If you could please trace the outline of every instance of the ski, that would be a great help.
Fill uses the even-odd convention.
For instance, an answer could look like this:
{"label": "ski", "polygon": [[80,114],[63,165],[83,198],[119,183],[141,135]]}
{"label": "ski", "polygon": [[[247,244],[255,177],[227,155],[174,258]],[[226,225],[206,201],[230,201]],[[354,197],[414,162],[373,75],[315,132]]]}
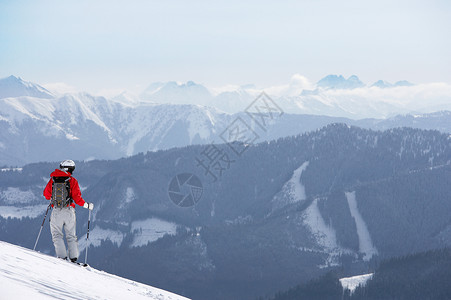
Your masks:
{"label": "ski", "polygon": [[84,267],[88,267],[89,265],[85,263],[77,262],[71,262],[71,263]]}
{"label": "ski", "polygon": [[67,261],[75,265],[77,265],[83,267],[88,267],[90,266],[86,263],[78,262],[72,262],[69,260]]}
{"label": "ski", "polygon": [[90,266],[86,263],[84,263],[76,261],[74,262],[66,258],[66,259],[63,258],[61,259],[71,264],[80,266],[84,267],[88,267]]}

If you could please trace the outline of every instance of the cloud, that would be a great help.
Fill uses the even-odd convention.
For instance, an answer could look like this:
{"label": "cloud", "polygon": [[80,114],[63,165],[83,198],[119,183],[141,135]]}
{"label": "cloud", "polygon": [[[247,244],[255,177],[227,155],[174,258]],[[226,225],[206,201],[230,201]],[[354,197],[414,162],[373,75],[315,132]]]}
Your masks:
{"label": "cloud", "polygon": [[297,97],[296,101],[303,104],[306,107],[305,103],[310,103],[313,101],[335,108],[336,115],[357,118],[383,118],[398,114],[417,113],[429,113],[444,110],[451,110],[451,85],[446,83],[428,83],[409,86],[403,86],[387,88],[380,88],[375,86],[350,89],[336,89],[318,90],[315,94]]}
{"label": "cloud", "polygon": [[[394,86],[386,88],[368,85],[352,89],[327,89],[319,88],[306,77],[295,73],[287,84],[277,85],[263,88],[250,86],[244,89],[250,96],[256,97],[264,90],[286,113],[301,114],[325,115],[357,119],[368,118],[385,118],[400,114],[430,113],[445,110],[451,110],[451,84],[441,82],[418,84],[410,86]],[[238,112],[243,110],[243,103],[237,100],[233,103],[235,99],[227,99],[228,112]],[[214,90],[213,95],[217,95],[221,92],[243,90],[242,86],[228,85]],[[210,105],[215,106],[217,102]]]}
{"label": "cloud", "polygon": [[127,93],[133,94],[133,93],[126,90],[126,89],[117,88],[114,88],[110,89],[102,89],[94,93],[94,96],[102,96],[106,98],[112,98],[122,94]]}
{"label": "cloud", "polygon": [[[385,88],[367,85],[359,88],[349,89],[325,89],[319,88],[306,77],[300,74],[293,74],[287,84],[275,85],[268,87],[257,87],[253,85],[240,86],[236,85],[228,85],[216,88],[209,88],[215,98],[223,92],[236,92],[221,98],[221,107],[215,99],[210,105],[229,112],[238,112],[243,110],[247,101],[249,103],[263,91],[270,95],[286,113],[324,115],[346,117],[355,119],[370,118],[385,118],[400,114],[430,113],[445,110],[451,110],[451,84],[442,82],[425,83],[408,86],[396,86]],[[124,89],[105,89],[97,91],[93,94],[115,99],[129,104],[138,103],[137,93],[124,93]],[[61,82],[42,85],[58,96],[67,93],[74,93],[79,92],[76,87]]]}
{"label": "cloud", "polygon": [[60,96],[69,93],[76,93],[80,91],[75,87],[62,82],[54,82],[56,83],[52,83],[42,84],[42,86],[54,94],[58,96]]}
{"label": "cloud", "polygon": [[278,97],[287,96],[292,97],[297,96],[301,94],[303,90],[309,90],[314,88],[314,86],[308,78],[302,75],[298,74],[294,74],[291,78],[289,84],[284,85],[272,86],[264,89],[265,92],[271,95]]}

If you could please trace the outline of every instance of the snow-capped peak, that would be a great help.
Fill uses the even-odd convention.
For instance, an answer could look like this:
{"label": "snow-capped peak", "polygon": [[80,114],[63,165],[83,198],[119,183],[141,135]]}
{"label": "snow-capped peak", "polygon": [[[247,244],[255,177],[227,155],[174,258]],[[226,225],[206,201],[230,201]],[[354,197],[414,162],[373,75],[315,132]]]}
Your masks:
{"label": "snow-capped peak", "polygon": [[414,84],[406,80],[400,80],[402,81],[398,81],[393,85],[398,86],[414,86]]}
{"label": "snow-capped peak", "polygon": [[356,75],[352,75],[347,79],[346,79],[341,75],[328,75],[317,82],[317,87],[321,88],[330,89],[352,89],[362,87],[364,86],[364,83],[360,81],[360,80]]}
{"label": "snow-capped peak", "polygon": [[49,99],[54,98],[54,95],[49,91],[43,87],[37,84],[25,81],[19,77],[11,76],[1,79],[0,80],[0,98],[2,98],[28,96],[39,98],[45,98]]}
{"label": "snow-capped peak", "polygon": [[120,103],[127,106],[133,106],[139,103],[140,103],[141,100],[140,100],[139,96],[136,95],[127,91],[124,91],[119,94],[109,99],[114,102]]}
{"label": "snow-capped peak", "polygon": [[378,80],[378,81],[372,84],[371,87],[388,88],[393,86],[394,85],[386,81],[382,80]]}
{"label": "snow-capped peak", "polygon": [[185,83],[179,83],[172,81],[165,83],[160,82],[151,84],[141,95],[142,100],[160,103],[183,104],[190,104],[195,103],[201,105],[208,105],[213,97],[207,88],[192,81],[189,81]]}

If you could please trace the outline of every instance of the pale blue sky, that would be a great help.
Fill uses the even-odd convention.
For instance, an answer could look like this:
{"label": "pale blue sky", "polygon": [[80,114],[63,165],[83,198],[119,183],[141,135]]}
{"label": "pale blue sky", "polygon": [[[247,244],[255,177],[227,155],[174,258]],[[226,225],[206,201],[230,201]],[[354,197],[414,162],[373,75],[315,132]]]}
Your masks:
{"label": "pale blue sky", "polygon": [[267,86],[287,83],[293,74],[298,73],[315,82],[327,74],[342,74],[346,77],[355,74],[369,84],[381,78],[392,82],[404,79],[417,83],[441,81],[451,83],[451,3],[445,0],[419,1],[337,1],[327,0],[305,1],[195,1],[183,0],[151,1],[147,0],[41,1],[0,0],[0,77],[15,75],[41,84],[62,82],[90,92],[106,89],[142,88],[154,81],[193,81],[210,86],[253,83],[262,86]]}

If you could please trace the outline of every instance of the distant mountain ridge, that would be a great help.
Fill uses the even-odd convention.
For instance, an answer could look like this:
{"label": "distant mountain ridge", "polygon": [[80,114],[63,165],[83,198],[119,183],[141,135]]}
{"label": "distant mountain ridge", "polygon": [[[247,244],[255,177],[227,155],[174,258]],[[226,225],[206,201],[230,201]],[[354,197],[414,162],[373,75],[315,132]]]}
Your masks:
{"label": "distant mountain ridge", "polygon": [[40,85],[25,81],[18,77],[12,75],[6,78],[0,79],[0,98],[14,97],[27,96],[47,99],[54,98],[54,95],[46,89],[41,86]]}
{"label": "distant mountain ridge", "polygon": [[[220,143],[225,141],[220,136],[235,120],[240,119],[252,129],[258,138],[256,142],[267,141],[314,130],[331,123],[344,123],[365,128],[384,129],[402,126],[451,132],[451,116],[448,110],[429,114],[413,114],[399,115],[385,119],[363,119],[356,120],[338,116],[343,109],[343,102],[338,108],[316,100],[319,96],[314,94],[306,98],[297,98],[283,97],[271,100],[283,110],[284,114],[279,118],[266,112],[267,127],[262,129],[244,110],[254,105],[258,95],[249,93],[254,87],[243,87],[235,91],[223,92],[213,97],[206,88],[193,82],[182,84],[172,82],[168,84],[160,83],[150,86],[146,93],[149,97],[146,101],[127,93],[109,99],[91,95],[87,93],[67,94],[57,97],[38,85],[13,76],[0,80],[0,94],[9,96],[0,98],[0,165],[20,166],[32,162],[54,160],[59,152],[78,160],[87,160],[97,158],[112,159],[144,152],[196,144]],[[177,98],[183,98],[181,102],[212,101],[213,105],[233,111],[236,106],[241,107],[241,112],[232,114],[207,106],[187,104],[154,103],[159,101],[170,102]],[[365,102],[357,101],[355,104],[349,103],[349,107],[378,111],[392,109],[384,106],[376,107],[368,106]],[[290,107],[296,107],[302,103],[297,101],[302,101],[303,109],[309,114],[289,114]],[[349,81],[358,82],[358,78],[352,77],[346,80],[341,76],[329,76],[329,81]]]}
{"label": "distant mountain ridge", "polygon": [[338,75],[328,75],[322,79],[317,82],[317,86],[323,88],[344,89],[351,89],[361,87],[365,86],[364,85],[356,75],[353,75],[346,79],[341,75],[337,76]]}
{"label": "distant mountain ridge", "polygon": [[146,101],[157,103],[182,104],[191,104],[195,103],[199,105],[208,105],[211,101],[213,97],[208,90],[208,89],[201,85],[195,83],[191,81],[181,84],[172,81],[165,83],[156,83],[152,84],[141,94],[140,98]]}
{"label": "distant mountain ridge", "polygon": [[[139,95],[132,95],[127,92],[111,97],[111,101],[118,101],[124,104],[135,104],[141,102],[147,102],[163,104],[190,104],[214,107],[228,113],[236,113],[241,112],[263,91],[270,95],[286,113],[324,115],[357,119],[370,117],[383,118],[390,116],[420,111],[427,113],[439,110],[451,110],[451,106],[441,99],[427,99],[435,101],[429,103],[428,109],[419,103],[410,101],[404,104],[398,101],[388,102],[382,98],[372,99],[378,93],[373,89],[383,89],[387,92],[393,88],[402,88],[406,89],[416,87],[407,81],[399,81],[393,84],[380,80],[371,85],[366,85],[355,74],[346,79],[341,75],[327,75],[314,85],[305,84],[308,80],[294,76],[291,83],[285,86],[265,88],[258,88],[253,85],[246,85],[231,87],[225,90],[210,90],[201,84],[191,81],[180,83],[172,81],[166,82],[156,82],[151,84]],[[38,85],[13,76],[6,78],[0,79],[0,98],[27,96],[42,98],[52,98],[56,96]],[[419,97],[425,97],[418,91],[412,91]],[[401,95],[399,91],[393,94],[395,99]],[[408,99],[400,99],[405,103]],[[354,91],[362,90],[358,93]]]}
{"label": "distant mountain ridge", "polygon": [[[344,78],[343,75],[328,75],[317,82],[316,86],[320,88],[335,89],[352,89],[359,88],[367,86],[367,85],[362,82],[356,75],[352,75],[347,79]],[[412,86],[415,85],[405,80],[398,81],[393,84],[383,80],[379,80],[374,83],[368,86],[373,87],[386,88],[405,86]]]}

